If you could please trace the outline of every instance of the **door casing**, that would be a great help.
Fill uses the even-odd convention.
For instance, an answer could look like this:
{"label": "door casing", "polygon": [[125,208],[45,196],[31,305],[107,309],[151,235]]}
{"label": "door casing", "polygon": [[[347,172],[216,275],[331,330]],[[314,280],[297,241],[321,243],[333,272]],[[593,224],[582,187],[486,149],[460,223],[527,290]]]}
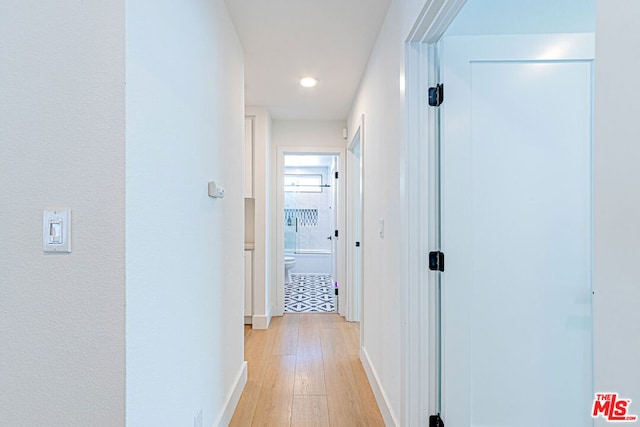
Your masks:
{"label": "door casing", "polygon": [[[282,316],[284,312],[284,195],[284,154],[329,155],[335,155],[338,159],[338,172],[340,177],[345,177],[345,170],[344,161],[346,157],[345,149],[330,147],[292,147],[280,146],[277,150],[276,206],[275,217],[276,225],[275,229],[276,255],[275,259],[276,273],[276,310],[275,315]],[[343,261],[334,267],[335,280],[343,287],[346,278],[344,258],[346,238],[340,237],[335,245],[338,259]],[[338,195],[337,214],[338,220],[336,226],[343,236],[345,228],[345,179],[338,179]],[[345,301],[339,300],[340,305],[337,309],[340,314],[345,314]]]}
{"label": "door casing", "polygon": [[437,274],[428,270],[428,251],[437,249],[437,211],[435,207],[438,196],[437,165],[437,126],[437,112],[428,106],[427,98],[428,88],[437,84],[438,71],[436,64],[435,45],[468,0],[431,0],[424,4],[406,40],[405,49],[405,90],[407,139],[404,166],[404,181],[405,185],[403,233],[406,243],[402,249],[403,269],[402,282],[409,284],[402,288],[402,299],[407,307],[402,338],[405,355],[402,369],[403,383],[402,394],[403,408],[401,425],[428,425],[428,414],[438,414],[441,404],[437,397],[438,381],[437,376],[439,360],[435,357],[438,346],[438,279]]}

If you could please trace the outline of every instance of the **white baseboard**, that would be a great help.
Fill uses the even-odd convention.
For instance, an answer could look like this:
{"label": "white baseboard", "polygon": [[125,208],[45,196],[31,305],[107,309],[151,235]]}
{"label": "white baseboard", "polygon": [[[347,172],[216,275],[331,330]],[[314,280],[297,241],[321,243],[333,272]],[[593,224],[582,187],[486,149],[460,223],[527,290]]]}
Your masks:
{"label": "white baseboard", "polygon": [[275,306],[272,306],[266,315],[256,315],[252,316],[252,329],[268,329],[269,326],[275,311]]}
{"label": "white baseboard", "polygon": [[269,325],[271,318],[269,315],[254,315],[252,318],[252,328],[255,329],[267,329]]}
{"label": "white baseboard", "polygon": [[219,427],[224,427],[228,426],[230,422],[241,396],[247,381],[247,363],[245,360],[236,378],[234,386],[226,400],[223,412],[217,421],[212,425]]}
{"label": "white baseboard", "polygon": [[367,352],[365,348],[361,347],[360,352],[360,356],[364,370],[371,386],[385,424],[388,427],[396,427],[400,425],[397,420],[389,404],[386,394],[382,388],[377,374],[375,369],[371,363]]}

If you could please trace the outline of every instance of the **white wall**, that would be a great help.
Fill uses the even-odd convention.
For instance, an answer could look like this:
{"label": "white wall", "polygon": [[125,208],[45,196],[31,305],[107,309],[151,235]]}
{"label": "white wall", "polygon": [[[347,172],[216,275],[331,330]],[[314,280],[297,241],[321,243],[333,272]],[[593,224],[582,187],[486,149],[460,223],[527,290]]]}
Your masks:
{"label": "white wall", "polygon": [[[243,52],[222,0],[178,2],[128,1],[126,10],[127,108],[126,192],[127,262],[127,424],[132,426],[147,425],[193,425],[195,415],[202,409],[203,426],[216,425],[232,412],[235,402],[229,400],[243,370],[243,275],[244,147]],[[225,199],[214,199],[207,196],[207,182],[214,180],[226,189]]]}
{"label": "white wall", "polygon": [[[402,299],[401,267],[400,255],[404,238],[402,234],[402,168],[404,147],[403,110],[404,95],[400,89],[401,78],[404,74],[404,49],[403,42],[407,34],[403,29],[404,1],[393,1],[382,29],[372,53],[349,116],[348,128],[356,130],[361,114],[365,114],[363,154],[364,175],[363,186],[364,197],[363,206],[363,292],[362,331],[363,363],[370,366],[377,376],[369,380],[380,388],[386,401],[379,404],[388,425],[399,425],[402,411],[402,363],[403,359],[401,326],[403,322],[405,310]],[[378,220],[384,218],[385,236],[380,238]]]}
{"label": "white wall", "polygon": [[640,415],[640,364],[640,342],[636,333],[640,328],[640,271],[637,266],[640,253],[640,193],[636,190],[640,181],[640,147],[637,136],[640,107],[637,98],[640,88],[637,71],[640,67],[640,57],[636,53],[640,44],[640,32],[637,23],[640,19],[640,3],[633,0],[597,0],[595,107],[594,186],[594,253],[595,391],[614,391],[633,401],[630,407],[630,414]]}
{"label": "white wall", "polygon": [[273,266],[272,237],[271,225],[272,217],[272,208],[271,185],[268,178],[271,173],[271,151],[272,123],[269,111],[263,107],[246,107],[244,115],[254,117],[254,134],[253,193],[255,200],[255,246],[253,258],[253,306],[252,327],[256,329],[267,329],[275,309],[275,289],[272,285],[274,272]]}
{"label": "white wall", "polygon": [[[0,219],[3,228],[0,237],[0,425],[81,425],[110,426],[124,424],[125,351],[124,190],[125,181],[124,162],[124,2],[77,1],[45,3],[33,0],[4,0],[0,17]],[[42,211],[46,208],[68,208],[72,210],[72,254],[44,254],[42,248]]]}
{"label": "white wall", "polygon": [[273,125],[273,143],[274,169],[275,167],[275,156],[278,147],[337,147],[344,148],[346,145],[346,140],[342,138],[342,130],[346,125],[344,121],[296,121],[274,120]]}

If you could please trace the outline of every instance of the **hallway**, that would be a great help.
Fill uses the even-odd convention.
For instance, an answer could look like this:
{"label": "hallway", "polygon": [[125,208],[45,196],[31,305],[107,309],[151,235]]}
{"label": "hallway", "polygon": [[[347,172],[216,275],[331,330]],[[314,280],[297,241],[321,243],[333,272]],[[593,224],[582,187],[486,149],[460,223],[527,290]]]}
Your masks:
{"label": "hallway", "polygon": [[248,380],[230,426],[385,426],[358,355],[359,327],[357,323],[349,323],[336,314],[312,313],[299,314],[289,313],[282,317],[274,317],[268,330],[255,330],[245,325],[245,358],[248,363]]}

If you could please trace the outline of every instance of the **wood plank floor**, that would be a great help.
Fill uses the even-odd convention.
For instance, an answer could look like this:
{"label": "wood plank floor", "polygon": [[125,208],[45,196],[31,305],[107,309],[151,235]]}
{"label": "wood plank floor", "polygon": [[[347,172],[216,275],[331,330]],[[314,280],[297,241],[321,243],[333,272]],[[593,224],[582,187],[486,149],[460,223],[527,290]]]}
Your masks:
{"label": "wood plank floor", "polygon": [[247,427],[252,426],[294,427],[357,426],[385,426],[359,357],[359,327],[357,323],[349,323],[336,314],[314,313],[288,313],[281,317],[274,317],[268,330],[255,330],[245,326],[245,358],[248,363],[248,381],[229,426]]}

